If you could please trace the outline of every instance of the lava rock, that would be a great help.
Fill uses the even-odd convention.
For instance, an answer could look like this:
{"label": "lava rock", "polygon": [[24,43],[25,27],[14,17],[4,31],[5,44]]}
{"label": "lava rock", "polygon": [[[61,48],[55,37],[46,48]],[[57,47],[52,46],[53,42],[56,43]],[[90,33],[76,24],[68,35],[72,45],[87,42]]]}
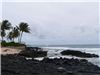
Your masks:
{"label": "lava rock", "polygon": [[66,51],[62,51],[61,54],[64,55],[70,55],[80,57],[89,58],[96,57],[100,57],[98,55],[94,54],[87,53],[79,51],[71,50],[64,50]]}
{"label": "lava rock", "polygon": [[38,57],[43,57],[47,56],[47,51],[43,51],[41,48],[35,47],[36,48],[32,47],[26,47],[26,49],[21,51],[19,54],[19,55],[27,57],[33,57],[31,58]]}

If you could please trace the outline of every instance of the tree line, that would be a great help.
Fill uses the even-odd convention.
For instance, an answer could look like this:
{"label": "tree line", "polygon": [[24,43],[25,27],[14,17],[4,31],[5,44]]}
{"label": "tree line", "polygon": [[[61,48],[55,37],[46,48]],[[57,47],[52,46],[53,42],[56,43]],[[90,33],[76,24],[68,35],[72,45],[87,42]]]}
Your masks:
{"label": "tree line", "polygon": [[18,42],[21,43],[23,33],[30,33],[30,29],[28,23],[22,22],[17,26],[12,26],[12,24],[7,20],[3,20],[0,25],[1,25],[1,32],[0,30],[1,34],[2,42],[5,41],[4,38],[5,37],[8,39],[6,40],[11,40],[9,41],[14,42],[15,39],[18,39]]}

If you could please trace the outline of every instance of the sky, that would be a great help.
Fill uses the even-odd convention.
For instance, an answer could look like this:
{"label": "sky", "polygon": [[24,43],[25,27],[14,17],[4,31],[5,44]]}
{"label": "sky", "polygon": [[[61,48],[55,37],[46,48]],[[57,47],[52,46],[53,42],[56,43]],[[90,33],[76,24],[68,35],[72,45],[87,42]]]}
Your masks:
{"label": "sky", "polygon": [[1,0],[4,2],[63,2],[61,1],[66,2],[98,2],[100,0]]}
{"label": "sky", "polygon": [[98,44],[99,42],[99,33],[100,35],[99,27],[100,29],[99,20],[99,6],[98,2],[3,2],[2,5],[2,18],[5,19],[9,20],[14,26],[19,24],[21,22],[25,22],[29,24],[31,31],[31,33],[30,34],[26,34],[24,33],[22,40],[22,41],[28,43],[26,44],[48,45],[58,45],[75,44]]}

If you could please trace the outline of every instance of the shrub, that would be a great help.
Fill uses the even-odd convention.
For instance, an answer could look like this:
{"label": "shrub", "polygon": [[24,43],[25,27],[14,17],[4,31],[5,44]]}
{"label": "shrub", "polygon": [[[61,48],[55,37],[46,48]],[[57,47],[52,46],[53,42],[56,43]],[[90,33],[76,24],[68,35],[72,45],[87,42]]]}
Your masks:
{"label": "shrub", "polygon": [[1,42],[1,46],[5,47],[8,46],[25,46],[25,44],[23,44],[12,42]]}

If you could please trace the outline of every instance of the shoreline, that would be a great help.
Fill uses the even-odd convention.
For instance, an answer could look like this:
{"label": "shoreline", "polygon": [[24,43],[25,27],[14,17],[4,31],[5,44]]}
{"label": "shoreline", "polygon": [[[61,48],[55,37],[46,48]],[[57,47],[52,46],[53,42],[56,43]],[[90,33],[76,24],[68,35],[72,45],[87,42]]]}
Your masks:
{"label": "shoreline", "polygon": [[[72,59],[70,58],[84,59],[88,60],[88,61],[93,63],[94,64],[99,66],[100,68],[100,63],[99,65],[100,61],[100,55],[99,58],[82,58],[69,55],[63,55],[59,54],[60,52],[67,49],[71,49],[80,51],[80,49],[83,53],[85,50],[85,53],[87,49],[73,48],[68,48],[66,47],[65,49],[58,47],[54,48],[56,47],[51,47],[53,48],[49,47],[48,48],[46,47],[40,47],[43,48],[43,51],[49,51],[47,53],[47,57],[51,58],[51,59],[56,58],[60,58],[60,57],[64,58],[68,58]],[[11,54],[17,54],[24,50],[26,48],[23,46],[19,47],[2,47],[1,50],[2,55]],[[36,57],[37,60],[41,60],[45,57]],[[92,51],[94,50],[93,48]],[[4,51],[7,50],[9,51]],[[91,52],[86,52],[89,53]],[[94,53],[93,51],[92,53]],[[90,50],[90,49],[89,48],[89,50]],[[97,53],[98,53],[98,52],[97,51]]]}
{"label": "shoreline", "polygon": [[[93,63],[94,64],[99,66],[100,68],[100,48],[75,48],[61,47],[45,47],[44,46],[45,50],[50,50],[50,52],[49,56],[53,56],[56,54],[55,58],[56,57],[57,57],[60,58],[58,57],[69,58],[73,58],[84,59],[88,60],[88,61]],[[57,56],[57,53],[61,53],[60,52],[68,49],[71,49],[72,50],[84,52],[88,53],[95,54],[99,55],[99,58],[83,58],[72,56],[69,55],[68,57],[66,54],[66,56],[59,54]],[[55,53],[55,54],[54,55],[54,53]],[[53,58],[54,57],[52,57],[52,58]]]}
{"label": "shoreline", "polygon": [[[92,55],[94,53],[93,50],[96,50],[97,51],[96,49],[98,48],[88,48],[86,49],[85,47],[83,50],[82,48],[68,48],[66,47],[66,48],[63,48],[63,47],[62,48],[61,47],[53,47],[51,48],[51,47],[40,47],[43,48],[43,51],[47,51],[47,57],[49,57],[49,58],[59,58],[62,57],[62,58],[78,58],[78,59],[86,59],[89,60],[89,61],[94,63],[95,61],[98,62],[99,61],[100,62],[100,55],[99,55],[99,58],[81,58],[81,57],[71,56],[71,55],[62,55],[58,53],[62,52],[63,51],[68,49],[71,49],[71,50],[77,50],[77,51],[80,51],[81,50],[82,52],[90,53],[91,52]],[[17,54],[20,53],[21,51],[25,50],[25,46],[14,47],[13,46],[11,47],[10,45],[9,47],[1,47],[0,52],[1,55],[6,55],[6,54]],[[41,60],[41,58],[43,58],[43,57],[40,57],[36,59]],[[95,60],[94,62],[92,61],[92,59]],[[99,53],[99,52],[96,52],[95,54]],[[100,66],[100,63],[99,66]],[[88,50],[90,50],[88,51]],[[100,48],[99,48],[100,49]],[[88,50],[87,49],[88,49]]]}
{"label": "shoreline", "polygon": [[[47,56],[42,58],[42,60],[38,60],[41,58],[38,59],[38,57],[36,58],[28,57],[21,55],[18,54],[26,48],[20,47],[2,47],[2,49],[1,47],[2,51],[4,51],[8,49],[5,54],[3,54],[5,53],[1,54],[1,71],[3,75],[100,75],[100,66],[97,65],[85,59],[82,59],[71,57],[70,58],[62,57],[57,58],[57,57],[52,58],[48,57]],[[30,51],[29,49],[28,47],[28,51]],[[31,50],[33,50],[32,47]]]}

